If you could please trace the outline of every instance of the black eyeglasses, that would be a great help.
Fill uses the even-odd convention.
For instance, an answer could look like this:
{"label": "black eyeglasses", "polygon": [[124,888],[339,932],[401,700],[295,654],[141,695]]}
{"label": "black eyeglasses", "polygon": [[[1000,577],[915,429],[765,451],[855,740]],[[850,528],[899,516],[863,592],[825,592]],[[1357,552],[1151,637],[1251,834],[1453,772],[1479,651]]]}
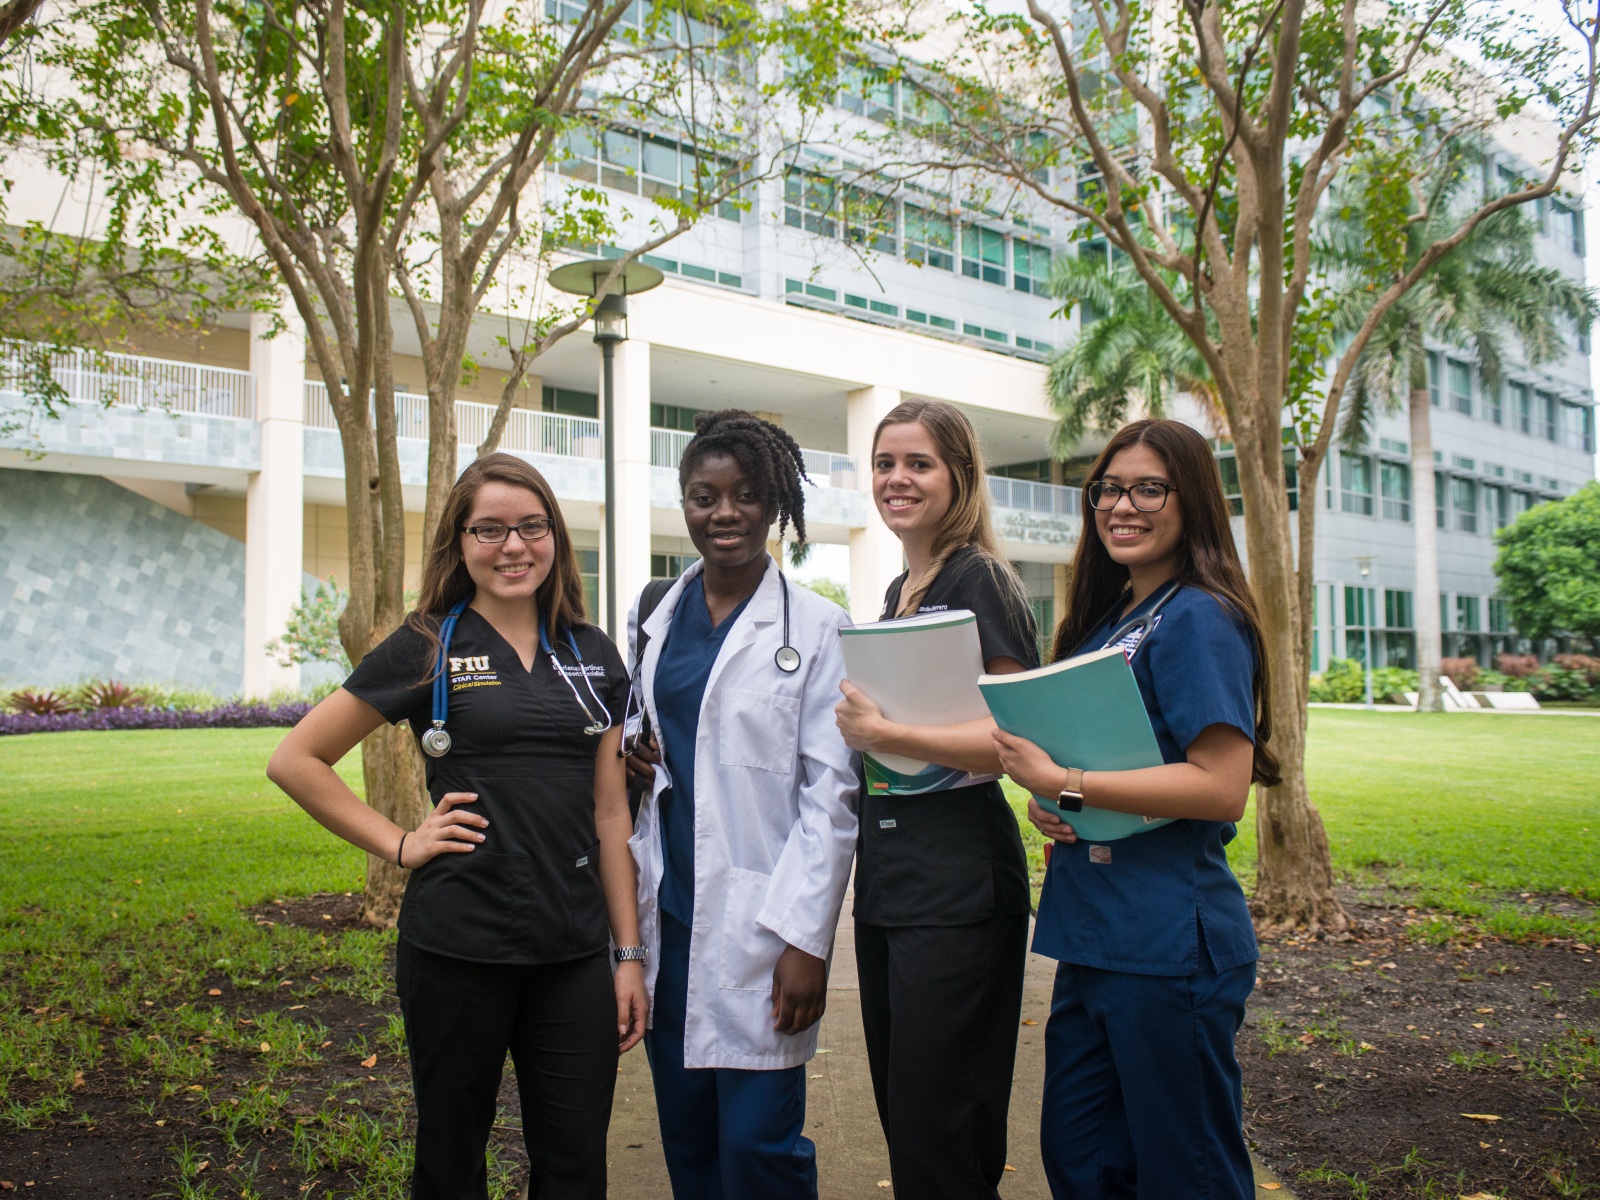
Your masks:
{"label": "black eyeglasses", "polygon": [[553,522],[547,517],[529,518],[513,527],[498,523],[484,523],[472,526],[463,526],[461,531],[472,534],[480,543],[496,544],[506,541],[513,530],[517,533],[521,540],[526,543],[542,539],[550,534]]}
{"label": "black eyeglasses", "polygon": [[1101,511],[1112,511],[1123,495],[1128,496],[1135,510],[1148,513],[1158,511],[1164,507],[1169,493],[1178,490],[1175,486],[1164,482],[1150,481],[1137,483],[1129,487],[1124,487],[1103,481],[1096,481],[1088,486],[1088,497],[1092,508]]}

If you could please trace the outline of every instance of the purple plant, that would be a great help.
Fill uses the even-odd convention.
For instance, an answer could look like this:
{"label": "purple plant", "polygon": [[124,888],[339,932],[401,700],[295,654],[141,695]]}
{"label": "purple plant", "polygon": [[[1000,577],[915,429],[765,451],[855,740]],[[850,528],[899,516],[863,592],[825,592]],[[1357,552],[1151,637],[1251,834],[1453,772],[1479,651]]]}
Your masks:
{"label": "purple plant", "polygon": [[180,711],[150,708],[112,708],[93,711],[49,714],[0,714],[0,736],[40,733],[97,730],[289,727],[295,725],[313,706],[307,703],[291,703],[274,706],[233,702],[214,709],[203,711]]}

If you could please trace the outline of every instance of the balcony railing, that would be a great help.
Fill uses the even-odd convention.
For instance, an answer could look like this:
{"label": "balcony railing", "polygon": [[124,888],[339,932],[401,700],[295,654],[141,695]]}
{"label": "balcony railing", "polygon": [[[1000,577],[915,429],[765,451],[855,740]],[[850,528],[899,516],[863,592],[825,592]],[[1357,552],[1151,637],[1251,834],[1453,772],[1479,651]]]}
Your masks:
{"label": "balcony railing", "polygon": [[1026,511],[1069,516],[1076,516],[1081,514],[1081,496],[1077,489],[1051,484],[990,475],[987,479],[992,501],[998,506]]}
{"label": "balcony railing", "polygon": [[[595,419],[513,408],[510,413],[499,445],[502,450],[597,459],[601,457],[601,424]],[[474,446],[481,444],[489,429],[496,406],[459,400],[456,404],[457,439],[460,444]],[[428,435],[426,395],[396,392],[397,436],[426,440]],[[325,384],[319,381],[306,381],[306,426],[325,429],[337,429]]]}
{"label": "balcony railing", "polygon": [[[802,455],[807,475],[818,485],[854,490],[858,487],[855,460],[851,456],[824,451],[802,448]],[[651,461],[654,466],[676,469],[692,436],[691,432],[653,427],[651,431]]]}
{"label": "balcony railing", "polygon": [[[70,401],[243,419],[254,418],[254,381],[251,372],[127,354],[71,350],[49,355],[49,375]],[[0,390],[19,392],[33,391],[26,349],[16,343],[0,344]]]}

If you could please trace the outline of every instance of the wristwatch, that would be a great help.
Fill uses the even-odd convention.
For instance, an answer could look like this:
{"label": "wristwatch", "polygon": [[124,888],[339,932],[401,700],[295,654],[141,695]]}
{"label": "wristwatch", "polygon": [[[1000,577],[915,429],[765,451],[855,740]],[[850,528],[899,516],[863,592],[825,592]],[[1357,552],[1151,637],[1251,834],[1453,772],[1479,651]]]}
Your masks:
{"label": "wristwatch", "polygon": [[619,947],[614,950],[614,958],[617,963],[632,961],[644,962],[647,958],[647,948],[640,946],[632,946],[628,947]]}
{"label": "wristwatch", "polygon": [[1085,802],[1082,792],[1083,771],[1076,768],[1068,768],[1067,785],[1061,789],[1057,800],[1058,807],[1064,811],[1076,813],[1082,811]]}

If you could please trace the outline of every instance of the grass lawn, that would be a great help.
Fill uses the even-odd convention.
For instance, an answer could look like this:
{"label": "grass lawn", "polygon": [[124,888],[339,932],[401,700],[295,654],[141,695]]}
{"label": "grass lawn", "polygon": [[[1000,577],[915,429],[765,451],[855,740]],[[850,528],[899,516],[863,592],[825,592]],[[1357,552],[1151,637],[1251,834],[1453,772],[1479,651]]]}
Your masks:
{"label": "grass lawn", "polygon": [[[247,1172],[277,1170],[355,1197],[400,1197],[409,1167],[403,1046],[385,963],[393,933],[259,922],[246,910],[274,898],[360,889],[363,856],[321,831],[261,774],[281,730],[198,730],[48,734],[0,739],[0,1002],[0,1137],[14,1146],[76,1128],[167,1139],[159,1191],[183,1197],[208,1195],[195,1140],[226,1161],[231,1194],[251,1195]],[[1581,718],[1383,714],[1318,710],[1311,717],[1311,778],[1339,870],[1359,887],[1405,889],[1407,900],[1507,936],[1565,934],[1600,942],[1593,904],[1600,896],[1600,723]],[[1249,817],[1231,851],[1248,884],[1255,850]],[[1550,898],[1585,901],[1566,914],[1543,911]],[[283,1165],[261,1166],[261,1145]],[[496,1195],[510,1183],[503,1169],[495,1177]],[[1031,854],[1042,840],[1025,825]],[[345,776],[360,783],[353,755]]]}
{"label": "grass lawn", "polygon": [[[1600,719],[1476,714],[1383,714],[1317,709],[1310,714],[1308,768],[1313,799],[1323,815],[1336,871],[1360,888],[1379,886],[1405,891],[1407,901],[1467,917],[1490,932],[1509,937],[1561,933],[1600,940],[1600,922],[1593,913],[1572,918],[1550,913],[1538,902],[1560,895],[1600,902]],[[1254,800],[1228,853],[1248,891],[1255,877]],[[1042,839],[1024,820],[1025,840],[1036,863],[1041,862]],[[1018,789],[1010,789],[1015,809],[1026,811]]]}

